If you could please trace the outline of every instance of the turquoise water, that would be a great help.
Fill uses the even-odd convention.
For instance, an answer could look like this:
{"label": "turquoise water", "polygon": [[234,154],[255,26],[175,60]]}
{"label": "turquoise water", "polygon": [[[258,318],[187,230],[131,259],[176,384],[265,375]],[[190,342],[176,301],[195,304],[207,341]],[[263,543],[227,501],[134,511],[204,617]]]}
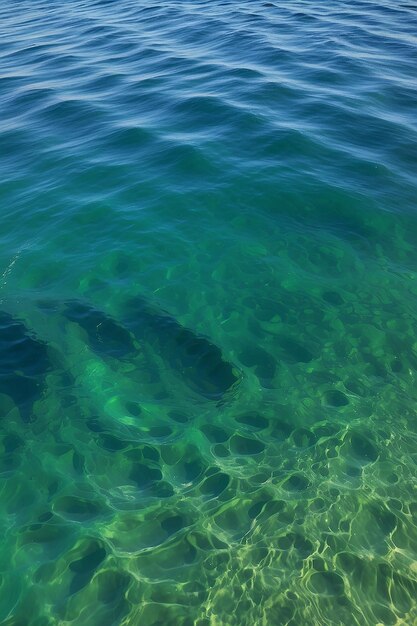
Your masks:
{"label": "turquoise water", "polygon": [[7,626],[324,626],[417,625],[417,334],[417,74],[416,69],[417,7],[412,2],[387,0],[192,1],[7,1],[0,0],[0,624]]}

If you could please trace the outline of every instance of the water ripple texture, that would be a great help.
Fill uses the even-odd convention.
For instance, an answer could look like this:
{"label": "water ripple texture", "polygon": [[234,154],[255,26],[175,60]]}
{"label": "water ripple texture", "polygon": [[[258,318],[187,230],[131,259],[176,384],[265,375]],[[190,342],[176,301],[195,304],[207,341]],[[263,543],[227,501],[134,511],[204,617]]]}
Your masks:
{"label": "water ripple texture", "polygon": [[417,5],[410,0],[272,0],[169,0],[162,2],[125,0],[0,0],[0,625],[8,626],[417,626],[417,431],[416,427],[417,375],[417,160]]}

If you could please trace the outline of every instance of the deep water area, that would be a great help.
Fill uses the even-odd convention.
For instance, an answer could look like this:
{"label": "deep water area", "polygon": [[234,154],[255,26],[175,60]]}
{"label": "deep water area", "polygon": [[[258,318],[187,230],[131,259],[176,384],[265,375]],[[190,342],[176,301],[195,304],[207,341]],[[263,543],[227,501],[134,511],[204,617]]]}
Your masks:
{"label": "deep water area", "polygon": [[417,5],[410,0],[271,0],[113,0],[0,0],[0,626],[417,626]]}

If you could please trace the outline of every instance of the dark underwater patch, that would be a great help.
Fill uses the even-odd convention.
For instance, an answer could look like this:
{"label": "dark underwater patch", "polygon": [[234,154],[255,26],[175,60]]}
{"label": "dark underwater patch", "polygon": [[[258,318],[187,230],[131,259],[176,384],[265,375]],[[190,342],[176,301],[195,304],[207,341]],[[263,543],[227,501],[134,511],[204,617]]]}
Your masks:
{"label": "dark underwater patch", "polygon": [[32,418],[32,406],[35,400],[39,398],[44,390],[44,378],[47,371],[50,367],[47,351],[47,347],[45,343],[34,338],[22,323],[6,312],[0,311],[0,392],[9,396],[19,409],[22,417],[26,422]]}
{"label": "dark underwater patch", "polygon": [[102,356],[110,356],[116,358],[122,358],[127,357],[135,353],[136,351],[132,335],[129,331],[105,313],[85,303],[78,301],[70,301],[65,304],[64,314],[68,320],[76,323],[84,330],[87,335],[89,345],[93,351]]}
{"label": "dark underwater patch", "polygon": [[138,340],[148,343],[176,371],[192,390],[209,399],[218,400],[240,379],[232,364],[224,360],[221,350],[206,338],[184,327],[180,323],[167,313],[156,309],[150,306],[140,296],[129,301],[128,308],[127,325],[131,328]]}

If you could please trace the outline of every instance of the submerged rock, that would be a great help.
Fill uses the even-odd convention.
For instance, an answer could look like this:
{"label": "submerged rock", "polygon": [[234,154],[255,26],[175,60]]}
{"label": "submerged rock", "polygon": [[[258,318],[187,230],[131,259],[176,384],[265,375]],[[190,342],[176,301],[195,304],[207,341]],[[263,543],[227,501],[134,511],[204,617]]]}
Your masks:
{"label": "submerged rock", "polygon": [[136,297],[129,301],[127,309],[127,324],[139,341],[147,343],[176,371],[191,389],[208,399],[217,400],[222,398],[241,377],[235,367],[224,359],[221,350],[206,338],[181,325],[178,321],[166,312],[152,307],[141,297]]}
{"label": "submerged rock", "polygon": [[86,333],[89,345],[93,351],[102,356],[110,356],[116,358],[123,358],[132,355],[137,351],[135,347],[133,338],[130,332],[104,312],[95,308],[88,304],[78,301],[70,301],[65,304],[64,314],[69,320],[78,324]]}
{"label": "submerged rock", "polygon": [[50,366],[47,351],[47,345],[30,334],[23,323],[4,311],[0,311],[0,393],[6,394],[11,397],[13,401],[19,409],[22,417],[26,421],[30,421],[32,417],[32,407],[35,400],[39,398],[44,390],[45,375]]}

